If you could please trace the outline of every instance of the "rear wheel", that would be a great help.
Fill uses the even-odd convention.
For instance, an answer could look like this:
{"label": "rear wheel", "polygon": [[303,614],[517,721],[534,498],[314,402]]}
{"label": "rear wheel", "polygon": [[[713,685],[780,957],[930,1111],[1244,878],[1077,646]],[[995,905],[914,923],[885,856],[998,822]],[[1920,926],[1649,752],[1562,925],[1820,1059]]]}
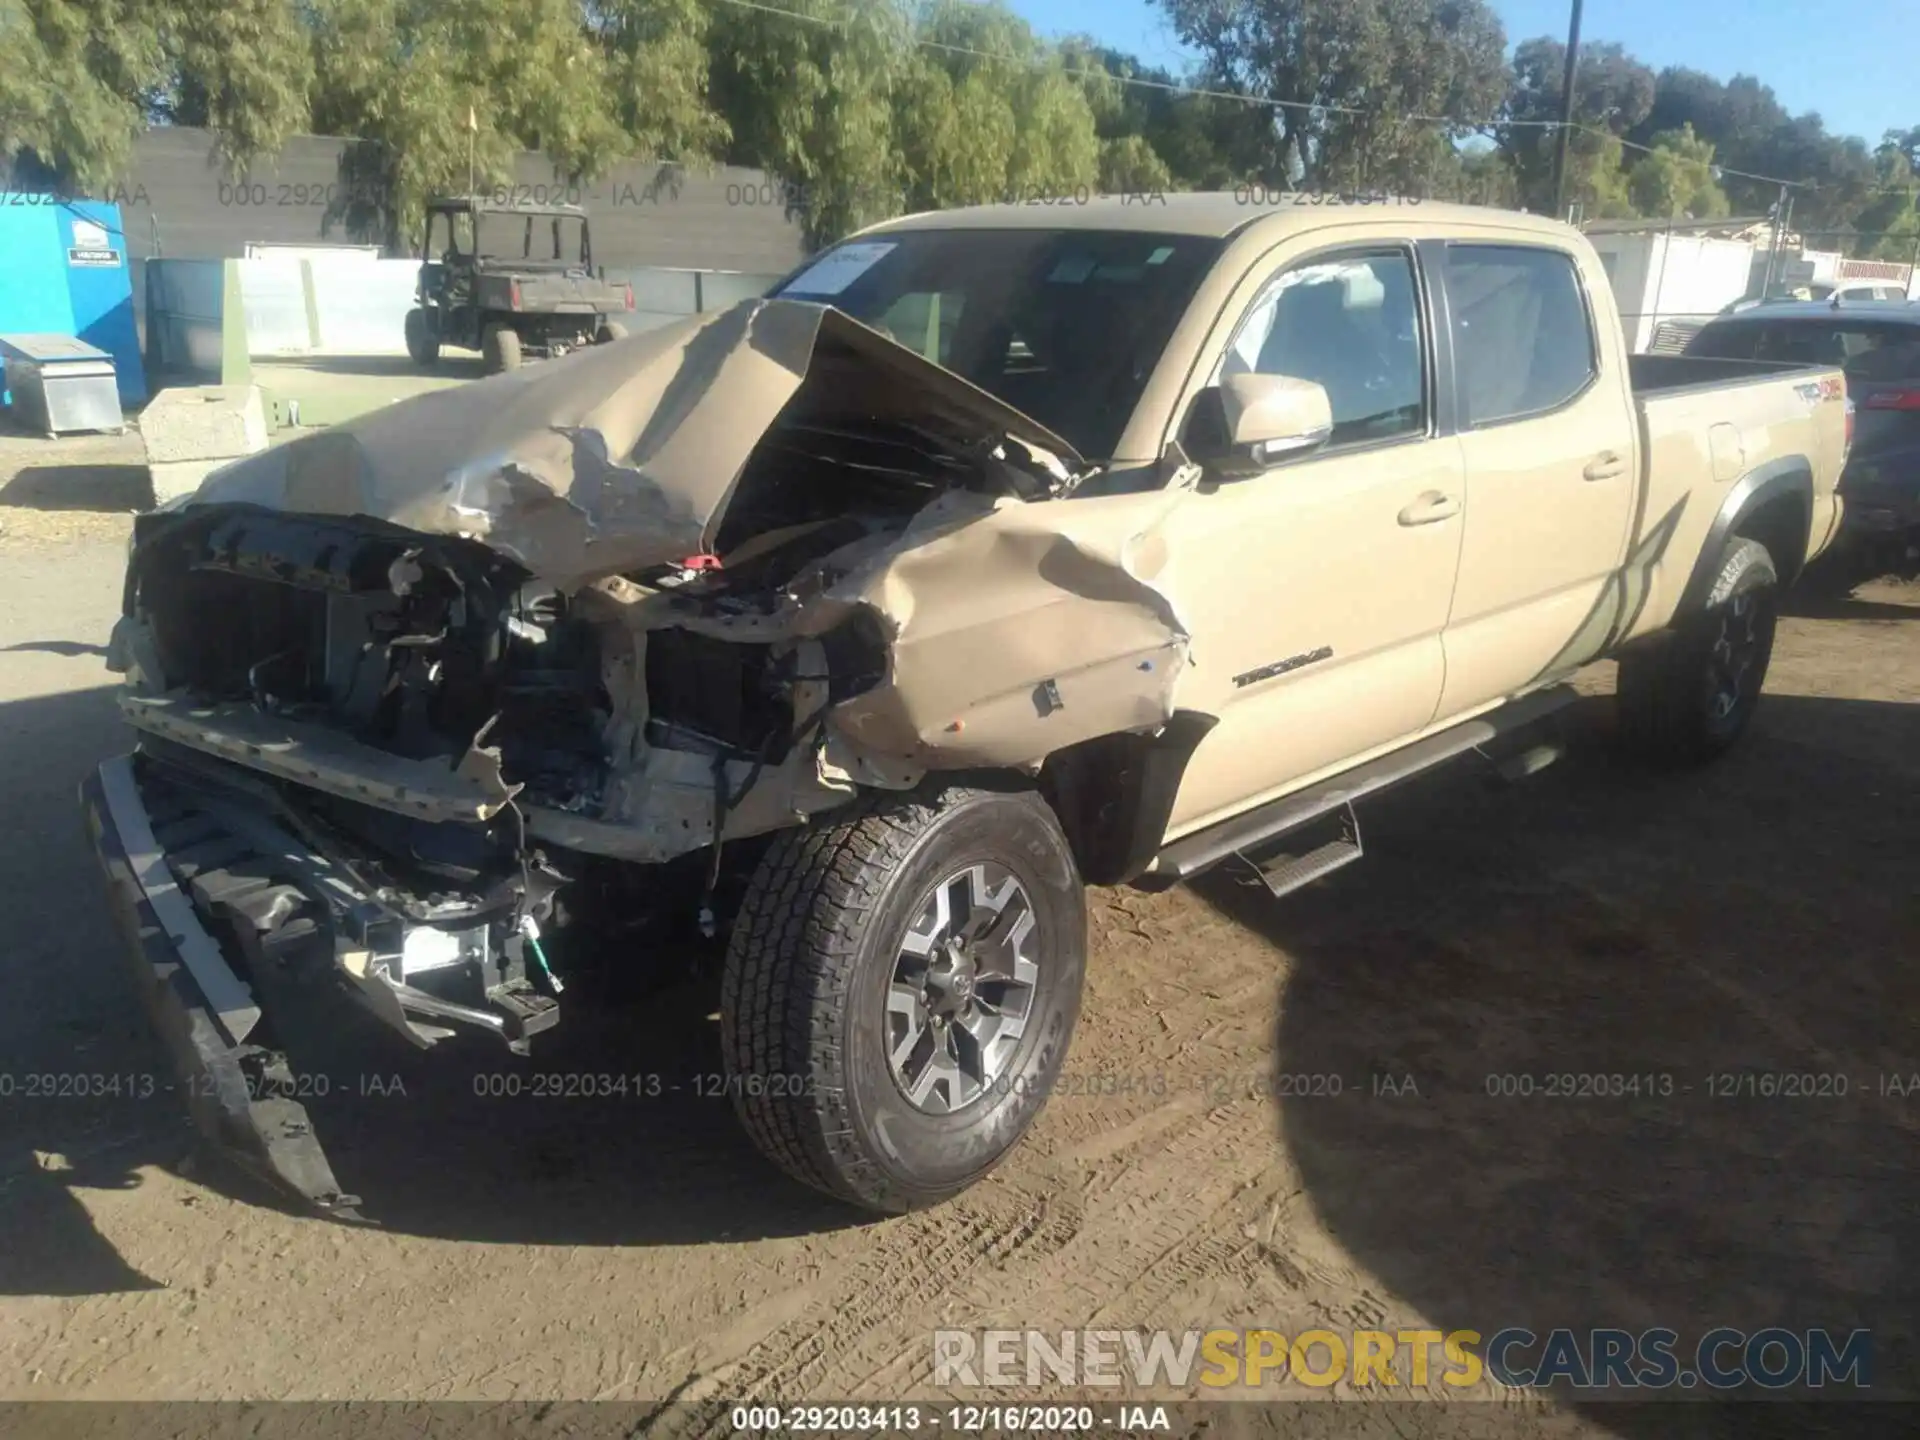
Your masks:
{"label": "rear wheel", "polygon": [[1727,545],[1716,580],[1700,613],[1680,621],[1659,646],[1621,657],[1618,692],[1622,735],[1634,749],[1656,760],[1674,763],[1702,763],[1729,750],[1745,731],[1758,704],[1772,652],[1777,620],[1778,583],[1774,565],[1765,547],[1755,540],[1737,537]]}
{"label": "rear wheel", "polygon": [[978,1180],[1005,1157],[1036,1115],[1061,1068],[1079,1009],[1086,949],[1084,898],[1071,852],[1051,809],[1035,794],[951,787],[926,795],[878,798],[825,823],[783,833],[774,840],[751,882],[731,937],[723,977],[720,1037],[736,1108],[751,1138],[768,1158],[802,1182],[875,1211],[897,1213],[945,1200]]}
{"label": "rear wheel", "polygon": [[518,368],[522,360],[521,339],[517,332],[503,325],[495,324],[487,328],[482,338],[482,352],[485,369],[490,373],[501,373]]}
{"label": "rear wheel", "polygon": [[405,342],[408,353],[417,364],[429,368],[437,362],[440,346],[437,326],[434,316],[424,308],[414,308],[407,313],[404,323]]}
{"label": "rear wheel", "polygon": [[595,336],[595,343],[606,344],[625,338],[628,333],[625,326],[619,322],[610,320],[601,324]]}

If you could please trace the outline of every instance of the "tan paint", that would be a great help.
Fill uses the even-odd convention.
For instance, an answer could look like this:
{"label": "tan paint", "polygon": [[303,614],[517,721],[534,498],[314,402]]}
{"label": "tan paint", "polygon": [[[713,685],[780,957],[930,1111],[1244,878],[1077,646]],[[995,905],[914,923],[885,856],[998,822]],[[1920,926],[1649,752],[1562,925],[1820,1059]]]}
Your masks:
{"label": "tan paint", "polygon": [[[1612,625],[1586,626],[1586,618],[1602,604],[1626,551],[1639,486],[1638,443],[1623,332],[1617,323],[1596,324],[1596,374],[1584,391],[1548,415],[1504,421],[1465,432],[1461,440],[1468,479],[1461,567],[1445,637],[1447,676],[1439,711],[1452,716],[1570,670],[1595,658]],[[1591,248],[1562,242],[1550,247],[1574,259],[1595,320],[1605,319],[1599,300],[1611,290]],[[1568,640],[1584,630],[1590,642],[1582,649],[1569,649]]]}
{"label": "tan paint", "polygon": [[[422,398],[237,466],[208,482],[197,503],[241,501],[324,514],[369,514],[413,529],[476,537],[571,591],[603,629],[605,674],[617,711],[606,739],[617,777],[602,814],[529,813],[534,833],[642,861],[700,848],[714,839],[714,770],[705,758],[645,745],[644,651],[649,631],[672,625],[818,656],[818,637],[861,612],[875,617],[888,641],[888,676],[875,690],[832,708],[803,684],[794,707],[811,740],[764,774],[730,761],[722,775],[742,796],[721,832],[730,837],[801,822],[866,787],[908,788],[928,771],[985,766],[1032,771],[1059,748],[1105,733],[1154,730],[1179,707],[1218,717],[1180,791],[1169,837],[1227,817],[1473,714],[1668,621],[1738,469],[1796,452],[1815,459],[1815,549],[1836,522],[1842,407],[1797,393],[1822,372],[1635,398],[1612,296],[1593,250],[1572,230],[1547,220],[1444,205],[1263,208],[1208,196],[1067,208],[994,207],[893,221],[879,228],[1125,228],[1228,238],[1153,372],[1110,465],[1147,474],[1142,494],[1066,496],[1081,459],[1042,426],[835,311],[787,302],[755,302],[525,372]],[[1170,447],[1253,299],[1281,271],[1325,250],[1428,239],[1546,244],[1577,257],[1602,347],[1595,384],[1562,410],[1454,437],[1416,436],[1366,449],[1295,457],[1241,478],[1201,475]],[[842,579],[759,617],[688,616],[622,575],[708,547],[747,455],[810,375],[854,414],[934,414],[1021,442],[1056,479],[1055,498],[1024,501],[949,493],[897,535],[845,552]],[[1618,474],[1585,474],[1602,455],[1619,461]]]}

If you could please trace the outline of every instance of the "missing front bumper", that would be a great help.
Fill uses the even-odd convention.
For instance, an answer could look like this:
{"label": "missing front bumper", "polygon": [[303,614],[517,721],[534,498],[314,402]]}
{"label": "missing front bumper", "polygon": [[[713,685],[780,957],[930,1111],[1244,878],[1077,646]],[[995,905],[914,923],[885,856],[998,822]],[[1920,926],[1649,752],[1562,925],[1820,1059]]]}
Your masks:
{"label": "missing front bumper", "polygon": [[309,1010],[341,990],[416,1046],[452,1035],[449,1024],[484,1029],[524,1054],[531,1035],[558,1022],[558,1005],[490,954],[478,965],[485,1002],[469,1005],[411,986],[400,966],[409,926],[266,814],[144,775],[131,754],[107,761],[81,785],[80,801],[137,987],[181,1081],[193,1120],[206,1139],[244,1168],[330,1215],[357,1220],[357,1198],[342,1191],[298,1096],[309,1093],[294,1074],[273,1022]]}

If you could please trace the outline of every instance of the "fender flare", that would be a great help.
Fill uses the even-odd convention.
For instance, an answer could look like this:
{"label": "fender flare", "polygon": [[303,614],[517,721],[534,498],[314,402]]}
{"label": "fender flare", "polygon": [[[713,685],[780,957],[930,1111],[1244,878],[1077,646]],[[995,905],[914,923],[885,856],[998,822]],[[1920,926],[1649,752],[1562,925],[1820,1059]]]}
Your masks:
{"label": "fender flare", "polygon": [[[1739,531],[1744,521],[1762,507],[1790,497],[1798,502],[1804,527],[1811,527],[1814,491],[1813,466],[1805,456],[1793,455],[1777,458],[1753,469],[1735,481],[1708,529],[1675,613],[1679,617],[1700,612],[1719,572],[1720,560],[1729,539]],[[1782,585],[1791,584],[1805,563],[1805,539],[1797,554],[1773,556]]]}
{"label": "fender flare", "polygon": [[1124,884],[1141,875],[1159,852],[1188,763],[1200,743],[1218,722],[1218,716],[1178,709],[1158,732],[1110,735],[1083,742],[1049,757],[1041,773],[1041,786],[1067,834],[1085,882],[1098,885]]}

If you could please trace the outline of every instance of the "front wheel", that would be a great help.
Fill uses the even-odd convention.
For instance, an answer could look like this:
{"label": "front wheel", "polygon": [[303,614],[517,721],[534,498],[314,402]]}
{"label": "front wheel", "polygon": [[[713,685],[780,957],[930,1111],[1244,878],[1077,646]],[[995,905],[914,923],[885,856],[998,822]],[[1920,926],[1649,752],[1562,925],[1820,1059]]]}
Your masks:
{"label": "front wheel", "polygon": [[1701,612],[1680,621],[1659,646],[1621,657],[1617,694],[1622,734],[1632,748],[1659,762],[1700,763],[1724,754],[1744,733],[1758,704],[1772,652],[1777,621],[1778,581],[1769,552],[1756,540],[1735,537],[1723,553],[1720,569]]}
{"label": "front wheel", "polygon": [[731,937],[723,974],[720,1041],[736,1108],[751,1138],[768,1158],[804,1183],[877,1212],[897,1213],[949,1199],[1003,1160],[1041,1108],[1062,1067],[1080,1004],[1087,946],[1084,895],[1071,851],[1051,810],[1035,793],[953,787],[928,793],[873,798],[828,821],[776,836],[752,878]]}
{"label": "front wheel", "polygon": [[404,322],[404,336],[407,351],[415,363],[423,367],[431,367],[438,361],[440,341],[434,315],[427,310],[416,307],[406,314]]}

